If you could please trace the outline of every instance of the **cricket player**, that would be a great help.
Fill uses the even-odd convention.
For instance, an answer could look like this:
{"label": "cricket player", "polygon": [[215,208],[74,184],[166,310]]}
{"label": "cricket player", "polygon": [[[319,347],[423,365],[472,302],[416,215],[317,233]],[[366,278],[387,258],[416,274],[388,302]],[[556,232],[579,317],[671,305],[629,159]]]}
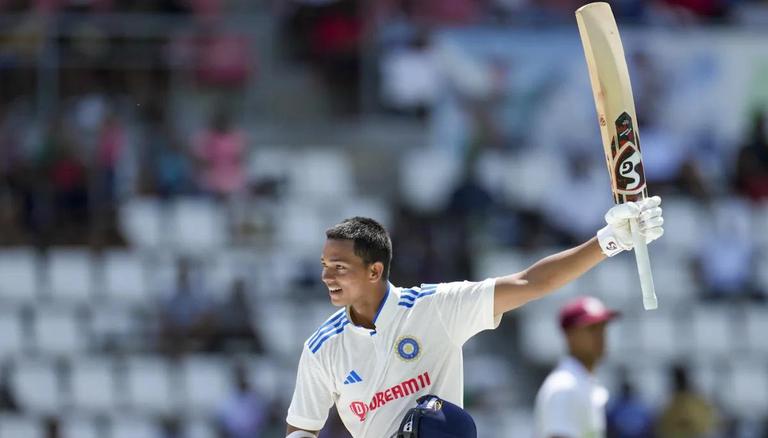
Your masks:
{"label": "cricket player", "polygon": [[343,422],[354,438],[379,438],[391,436],[397,429],[407,411],[415,406],[419,397],[431,394],[463,408],[463,374],[462,345],[471,337],[480,331],[497,327],[502,314],[549,293],[575,279],[609,256],[633,248],[629,218],[639,218],[641,231],[648,243],[663,235],[661,199],[653,196],[637,203],[629,202],[612,207],[606,214],[607,225],[597,232],[597,236],[578,246],[544,258],[521,272],[477,282],[461,282],[429,284],[408,288],[397,287],[388,281],[392,252],[390,237],[385,229],[373,219],[358,217],[347,219],[327,230],[321,257],[323,283],[327,286],[332,304],[341,307],[306,340],[299,362],[295,388],[287,416],[287,438],[313,438],[325,424],[330,406],[335,405]]}
{"label": "cricket player", "polygon": [[586,296],[573,299],[560,309],[559,322],[567,342],[568,353],[544,381],[536,397],[534,413],[534,438],[596,438],[605,437],[606,431],[605,409],[609,394],[606,388],[597,381],[593,373],[604,353],[606,323],[618,316],[618,312],[609,309],[598,299]]}

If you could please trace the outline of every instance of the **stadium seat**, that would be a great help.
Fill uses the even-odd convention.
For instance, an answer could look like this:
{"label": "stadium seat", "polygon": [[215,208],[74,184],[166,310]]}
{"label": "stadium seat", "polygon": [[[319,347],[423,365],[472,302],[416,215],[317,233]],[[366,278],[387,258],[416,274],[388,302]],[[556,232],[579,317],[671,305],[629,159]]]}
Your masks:
{"label": "stadium seat", "polygon": [[288,146],[259,146],[249,155],[247,172],[249,181],[256,182],[266,180],[279,181],[288,179],[294,162],[293,156],[295,152]]}
{"label": "stadium seat", "polygon": [[95,282],[94,269],[94,260],[91,253],[83,249],[65,248],[51,249],[48,254],[47,265],[49,292],[51,298],[57,301],[73,303],[80,302],[87,302],[94,297]]}
{"label": "stadium seat", "polygon": [[185,398],[186,411],[195,414],[210,413],[219,406],[231,394],[231,369],[227,361],[217,356],[190,356],[183,361],[180,369]]}
{"label": "stadium seat", "polygon": [[71,362],[70,386],[70,401],[74,408],[83,411],[95,413],[106,413],[114,411],[117,407],[117,402],[114,365],[111,359],[96,357],[79,358]]}
{"label": "stadium seat", "polygon": [[13,310],[0,310],[0,358],[6,358],[20,353],[26,348],[28,344],[18,312]]}
{"label": "stadium seat", "polygon": [[690,335],[685,344],[689,357],[696,357],[706,360],[713,361],[726,358],[735,351],[736,344],[733,340],[737,339],[734,328],[731,322],[734,316],[726,306],[708,305],[696,305],[688,309],[690,319],[689,323]]}
{"label": "stadium seat", "polygon": [[60,425],[62,438],[102,438],[102,437],[93,421],[90,419],[85,417],[74,415],[70,415],[63,418]]}
{"label": "stadium seat", "polygon": [[768,336],[768,310],[763,306],[750,306],[745,309],[746,312],[742,321],[744,325],[745,333],[744,341],[746,345],[746,350],[757,357],[764,360],[768,359],[768,341],[765,336]]}
{"label": "stadium seat", "polygon": [[131,357],[126,362],[125,376],[126,386],[126,391],[125,395],[131,407],[139,412],[169,414],[176,406],[177,402],[174,389],[179,386],[172,384],[167,362],[160,358],[148,357]]}
{"label": "stadium seat", "polygon": [[768,248],[768,202],[762,202],[762,203],[755,205],[752,210],[752,225],[753,227],[752,234],[756,239],[759,245],[764,248]]}
{"label": "stadium seat", "polygon": [[335,222],[338,218],[323,219],[322,208],[315,202],[310,202],[302,198],[292,198],[280,203],[277,208],[279,212],[279,218],[275,224],[275,239],[277,244],[288,248],[303,252],[313,250],[319,253],[325,239],[325,230]]}
{"label": "stadium seat", "polygon": [[85,351],[87,347],[87,340],[82,323],[77,312],[71,309],[47,307],[38,307],[35,312],[34,323],[34,337],[36,350],[41,353],[51,355],[70,355]]}
{"label": "stadium seat", "polygon": [[292,165],[289,169],[289,189],[292,196],[306,197],[318,199],[336,200],[354,194],[354,178],[352,166],[347,155],[341,148],[317,147],[313,148],[307,148],[294,152]]}
{"label": "stadium seat", "polygon": [[553,185],[553,180],[558,174],[557,166],[563,162],[560,155],[541,149],[527,151],[517,156],[510,161],[511,165],[505,183],[505,197],[516,206],[537,209],[541,206],[541,200],[548,195]]}
{"label": "stadium seat", "polygon": [[478,278],[487,278],[505,275],[522,270],[528,266],[529,258],[521,251],[511,249],[500,251],[486,251],[474,258],[475,262],[475,268]]}
{"label": "stadium seat", "polygon": [[256,391],[265,396],[271,399],[275,399],[280,395],[281,381],[279,378],[280,368],[274,361],[264,358],[251,358],[246,362],[249,366],[249,374],[250,382]]}
{"label": "stadium seat", "polygon": [[111,438],[152,438],[160,436],[160,431],[158,425],[151,417],[118,415],[112,417],[111,426]]}
{"label": "stadium seat", "polygon": [[147,279],[145,275],[143,262],[138,252],[134,251],[109,251],[104,256],[102,260],[102,269],[104,281],[104,291],[108,299],[133,304],[146,304],[147,295]]}
{"label": "stadium seat", "polygon": [[721,389],[720,395],[724,405],[729,412],[737,413],[742,417],[757,419],[762,419],[768,410],[768,369],[765,362],[750,360],[746,358],[732,357],[730,363],[730,368],[726,374],[724,385]]}
{"label": "stadium seat", "polygon": [[119,225],[121,233],[127,240],[131,246],[150,249],[155,248],[168,241],[166,236],[167,220],[162,202],[158,198],[138,197],[121,202],[119,212]]}
{"label": "stadium seat", "polygon": [[185,437],[190,438],[216,438],[219,436],[211,423],[202,419],[192,419],[194,420],[187,421],[185,426],[186,432]]}
{"label": "stadium seat", "polygon": [[758,258],[757,262],[756,271],[756,281],[757,285],[765,298],[768,298],[768,244],[766,244],[762,253]]}
{"label": "stadium seat", "polygon": [[58,373],[55,364],[47,361],[24,358],[19,358],[12,378],[12,385],[14,392],[17,396],[22,407],[28,412],[41,415],[48,414],[56,414],[61,409],[62,403]]}
{"label": "stadium seat", "polygon": [[253,275],[254,261],[250,249],[243,251],[239,251],[231,248],[226,250],[210,254],[206,259],[204,266],[203,280],[207,289],[213,297],[220,299],[224,299],[228,298],[233,282],[239,278],[248,278]]}
{"label": "stadium seat", "polygon": [[635,384],[635,388],[643,399],[651,406],[661,406],[666,402],[670,388],[667,376],[667,367],[653,360],[640,360],[630,366],[628,370],[631,381]]}
{"label": "stadium seat", "polygon": [[633,257],[628,257],[630,254],[622,254],[598,266],[594,270],[594,287],[595,293],[593,294],[605,302],[607,306],[621,310],[630,309],[640,304],[641,300],[639,290],[639,282],[636,264]]}
{"label": "stadium seat", "polygon": [[37,297],[40,284],[39,280],[41,271],[39,258],[31,248],[16,248],[14,249],[6,249],[0,250],[0,284],[0,300],[16,302],[33,300]]}
{"label": "stadium seat", "polygon": [[[313,332],[297,332],[301,327],[297,326],[295,319],[297,315],[294,306],[286,303],[277,302],[273,301],[270,309],[257,309],[256,321],[267,351],[278,357],[286,358],[291,357],[300,352],[303,343]],[[319,325],[313,328],[317,330]],[[328,316],[333,313],[329,311]]]}
{"label": "stadium seat", "polygon": [[169,233],[173,247],[182,252],[196,254],[204,254],[212,250],[220,248],[226,242],[229,225],[226,218],[223,206],[208,198],[198,197],[184,197],[176,200],[171,207]]}
{"label": "stadium seat", "polygon": [[139,327],[137,317],[131,308],[112,303],[95,303],[90,309],[90,344],[92,348],[113,348],[118,347],[126,349],[143,346],[147,340],[141,337],[143,327]]}
{"label": "stadium seat", "polygon": [[357,216],[361,216],[373,218],[390,230],[393,225],[392,210],[388,203],[382,199],[374,197],[355,196],[344,199],[340,211],[332,208],[330,216],[331,222],[335,223],[345,218]]}
{"label": "stadium seat", "polygon": [[464,362],[464,378],[465,388],[469,391],[473,393],[508,389],[512,383],[510,376],[510,368],[508,363],[503,359],[495,355],[483,354],[478,354],[465,357]]}
{"label": "stadium seat", "polygon": [[441,150],[423,148],[407,150],[400,158],[398,181],[400,185],[400,193],[407,206],[419,212],[433,212],[440,211],[446,205],[454,187],[459,181],[461,169],[461,163],[456,157]]}
{"label": "stadium seat", "polygon": [[525,355],[532,360],[541,364],[551,365],[556,363],[565,350],[565,345],[555,317],[556,311],[551,312],[526,312],[521,318],[520,342]]}
{"label": "stadium seat", "polygon": [[0,438],[39,438],[43,436],[43,432],[42,423],[34,418],[26,416],[8,415],[0,415]]}
{"label": "stadium seat", "polygon": [[660,363],[667,364],[680,358],[684,354],[680,340],[678,338],[681,327],[676,322],[676,316],[670,312],[660,308],[661,309],[651,312],[647,312],[637,319],[638,325],[637,335],[639,339],[644,355],[650,359]]}
{"label": "stadium seat", "polygon": [[650,250],[651,258],[652,272],[660,308],[681,310],[687,309],[696,298],[696,284],[690,266],[690,253],[686,252],[681,255],[678,251],[674,251],[667,247],[654,248]]}
{"label": "stadium seat", "polygon": [[162,298],[171,292],[174,288],[176,283],[178,262],[178,255],[172,252],[155,253],[148,259],[145,272],[146,278],[149,304],[153,305],[157,300]]}
{"label": "stadium seat", "polygon": [[[638,330],[639,324],[638,319],[643,317],[626,312],[619,318],[611,322],[608,326],[606,332],[606,355],[613,360],[620,361],[625,358],[636,357],[643,354],[643,347],[642,340],[638,334]],[[640,298],[639,293],[637,306],[642,306],[639,302]]]}
{"label": "stadium seat", "polygon": [[724,374],[719,362],[707,361],[697,361],[689,365],[690,374],[694,388],[709,400],[715,400],[718,396],[718,388],[721,387],[721,381]]}
{"label": "stadium seat", "polygon": [[665,221],[664,226],[665,231],[664,238],[659,240],[659,246],[669,247],[672,249],[689,251],[694,249],[702,235],[708,224],[706,219],[710,216],[704,212],[701,206],[692,199],[683,197],[668,196],[663,199],[664,217]]}
{"label": "stadium seat", "polygon": [[513,437],[531,437],[534,433],[534,416],[532,410],[527,407],[518,407],[512,409],[512,412],[506,415],[498,415],[503,423],[497,433],[492,435],[478,435],[481,436],[493,436],[500,437],[504,436]]}

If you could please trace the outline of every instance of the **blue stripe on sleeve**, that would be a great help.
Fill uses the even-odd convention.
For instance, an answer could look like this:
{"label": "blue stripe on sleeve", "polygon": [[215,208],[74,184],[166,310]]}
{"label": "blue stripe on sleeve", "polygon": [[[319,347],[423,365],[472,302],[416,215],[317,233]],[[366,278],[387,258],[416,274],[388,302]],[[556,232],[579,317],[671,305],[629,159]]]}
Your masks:
{"label": "blue stripe on sleeve", "polygon": [[311,347],[311,352],[314,353],[322,346],[325,341],[334,336],[344,331],[344,327],[350,322],[346,319],[335,331],[328,333],[318,341],[314,347]]}
{"label": "blue stripe on sleeve", "polygon": [[334,323],[334,324],[323,327],[315,339],[308,343],[309,346],[312,347],[322,340],[328,333],[332,333],[342,327],[350,321],[345,316]]}
{"label": "blue stripe on sleeve", "polygon": [[321,335],[324,330],[323,329],[335,324],[339,318],[345,316],[346,311],[345,309],[341,309],[334,315],[320,326],[320,327],[312,336],[308,341],[308,343],[312,343]]}

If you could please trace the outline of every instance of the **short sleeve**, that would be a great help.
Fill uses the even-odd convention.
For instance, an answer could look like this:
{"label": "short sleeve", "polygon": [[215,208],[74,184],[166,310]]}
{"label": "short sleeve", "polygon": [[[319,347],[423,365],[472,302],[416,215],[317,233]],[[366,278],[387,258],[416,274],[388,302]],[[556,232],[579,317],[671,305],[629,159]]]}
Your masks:
{"label": "short sleeve", "polygon": [[458,345],[462,345],[474,335],[483,330],[497,328],[501,317],[495,318],[493,313],[495,280],[491,278],[480,282],[461,282],[447,283],[439,285],[432,301],[436,305],[436,309],[447,330],[452,341]]}
{"label": "short sleeve", "polygon": [[305,346],[300,359],[297,373],[296,384],[286,420],[288,424],[298,428],[313,431],[322,429],[327,419],[329,410],[334,402],[333,390],[328,376],[315,356]]}
{"label": "short sleeve", "polygon": [[577,437],[581,436],[579,417],[580,413],[576,389],[562,389],[551,393],[539,401],[537,414],[543,437],[550,437],[555,436],[562,437]]}

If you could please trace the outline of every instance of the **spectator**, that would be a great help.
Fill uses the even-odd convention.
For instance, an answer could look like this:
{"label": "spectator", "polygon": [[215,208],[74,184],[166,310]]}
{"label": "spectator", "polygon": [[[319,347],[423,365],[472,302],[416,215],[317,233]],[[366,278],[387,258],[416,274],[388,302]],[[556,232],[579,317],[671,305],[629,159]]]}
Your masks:
{"label": "spectator", "polygon": [[732,199],[730,200],[721,200],[712,207],[710,229],[704,228],[708,239],[703,239],[693,253],[693,263],[695,278],[705,298],[718,299],[736,299],[745,297],[759,300],[765,297],[754,279],[757,266],[758,248],[751,230],[750,221],[750,207],[742,200]]}
{"label": "spectator", "polygon": [[43,419],[44,438],[62,438],[61,432],[60,421],[58,417],[50,416]]}
{"label": "spectator", "polygon": [[607,437],[612,438],[653,438],[655,425],[652,411],[635,392],[633,385],[627,380],[627,376],[624,374],[621,384],[619,393],[617,397],[609,402],[607,410]]}
{"label": "spectator", "polygon": [[98,167],[99,181],[98,187],[101,194],[100,201],[110,205],[114,204],[116,193],[116,187],[117,167],[126,146],[126,134],[122,124],[115,113],[110,113],[104,119],[98,136],[97,145],[97,158],[96,162]]}
{"label": "spectator", "polygon": [[88,169],[85,161],[81,154],[80,147],[76,142],[63,117],[58,119],[47,135],[42,164],[44,174],[47,181],[52,201],[53,217],[48,217],[46,227],[54,228],[56,238],[58,243],[82,243],[86,228],[89,223]]}
{"label": "spectator", "polygon": [[670,399],[660,414],[656,435],[660,438],[691,438],[704,437],[714,432],[718,420],[713,406],[691,387],[686,369],[682,366],[676,365],[669,370],[673,389]]}
{"label": "spectator", "polygon": [[653,187],[653,191],[662,195],[672,193],[707,198],[709,194],[705,183],[696,154],[691,153],[691,148],[695,146],[687,142],[683,137],[674,134],[672,130],[663,128],[654,117],[658,118],[658,114],[651,112],[639,120],[640,125],[639,129],[642,134],[642,147],[643,166],[649,187]]}
{"label": "spectator", "polygon": [[159,420],[159,425],[160,433],[159,438],[185,438],[185,436],[180,419],[176,416],[165,416]]}
{"label": "spectator", "polygon": [[19,406],[14,392],[10,383],[11,364],[7,362],[2,365],[2,369],[0,371],[0,412],[7,413],[15,413],[19,411]]}
{"label": "spectator", "polygon": [[211,120],[209,129],[200,134],[197,139],[195,152],[201,167],[199,178],[201,187],[207,192],[220,197],[226,197],[242,191],[245,187],[246,182],[244,164],[246,149],[245,135],[242,131],[233,127],[230,115],[224,111],[219,111]]}
{"label": "spectator", "polygon": [[726,6],[729,1],[721,0],[665,0],[662,2],[672,9],[680,9],[701,17],[715,18],[724,16],[727,9]]}
{"label": "spectator", "polygon": [[439,90],[439,76],[437,63],[431,47],[428,35],[421,33],[413,39],[408,46],[391,50],[382,57],[381,64],[382,83],[381,88],[382,98],[386,104],[396,110],[421,114],[425,114],[427,110],[434,102]]}
{"label": "spectator", "polygon": [[473,165],[469,162],[464,171],[462,177],[452,192],[449,199],[446,214],[450,216],[464,219],[482,217],[493,211],[497,206],[492,194],[483,185]]}
{"label": "spectator", "polygon": [[339,0],[322,8],[322,11],[312,23],[308,37],[311,57],[322,78],[330,89],[333,100],[334,108],[339,113],[346,114],[357,110],[361,62],[360,57],[363,34],[363,26],[358,9],[360,3],[349,0]]}
{"label": "spectator", "polygon": [[142,166],[146,174],[142,176],[155,192],[163,198],[172,198],[179,195],[188,194],[194,191],[194,171],[190,157],[182,140],[178,137],[171,124],[164,109],[155,108],[151,110],[147,122],[146,134],[144,138],[144,154],[145,166]]}
{"label": "spectator", "polygon": [[744,143],[739,152],[736,165],[735,187],[738,192],[752,200],[757,201],[768,199],[768,125],[766,121],[766,110],[762,109],[754,114],[751,128]]}
{"label": "spectator", "polygon": [[175,354],[192,350],[205,350],[209,348],[214,335],[214,307],[204,291],[200,290],[199,282],[193,281],[189,260],[180,259],[178,263],[176,284],[172,294],[161,303],[160,315],[161,321],[161,347],[166,353]]}
{"label": "spectator", "polygon": [[246,280],[239,278],[233,281],[228,299],[218,307],[217,318],[217,337],[219,341],[216,349],[225,350],[228,345],[234,342],[247,347],[246,349],[258,353],[263,353],[263,346],[260,338],[254,327],[251,304],[248,297]]}
{"label": "spectator", "polygon": [[242,365],[237,365],[233,372],[233,382],[235,390],[231,397],[222,404],[218,410],[217,417],[217,424],[221,438],[250,438],[262,436],[269,422],[271,413],[271,407],[269,402],[251,386],[247,374],[247,369]]}
{"label": "spectator", "polygon": [[[605,194],[604,189],[606,182],[606,172],[605,165],[594,159],[596,157],[581,150],[571,150],[564,161],[565,168],[563,172],[554,172],[551,181],[558,190],[553,190],[551,194],[540,201],[541,210],[546,216],[547,222],[552,228],[551,235],[560,238],[559,244],[572,245],[588,236],[603,220],[602,214],[596,213],[610,207],[610,200]],[[572,212],[566,217],[562,216],[563,207]],[[553,163],[553,169],[556,169],[557,163]]]}
{"label": "spectator", "polygon": [[213,87],[238,90],[245,85],[248,78],[254,72],[251,65],[253,62],[251,54],[252,50],[247,36],[232,33],[221,29],[209,28],[202,34],[194,38],[194,45],[196,69],[196,76],[201,84]]}

